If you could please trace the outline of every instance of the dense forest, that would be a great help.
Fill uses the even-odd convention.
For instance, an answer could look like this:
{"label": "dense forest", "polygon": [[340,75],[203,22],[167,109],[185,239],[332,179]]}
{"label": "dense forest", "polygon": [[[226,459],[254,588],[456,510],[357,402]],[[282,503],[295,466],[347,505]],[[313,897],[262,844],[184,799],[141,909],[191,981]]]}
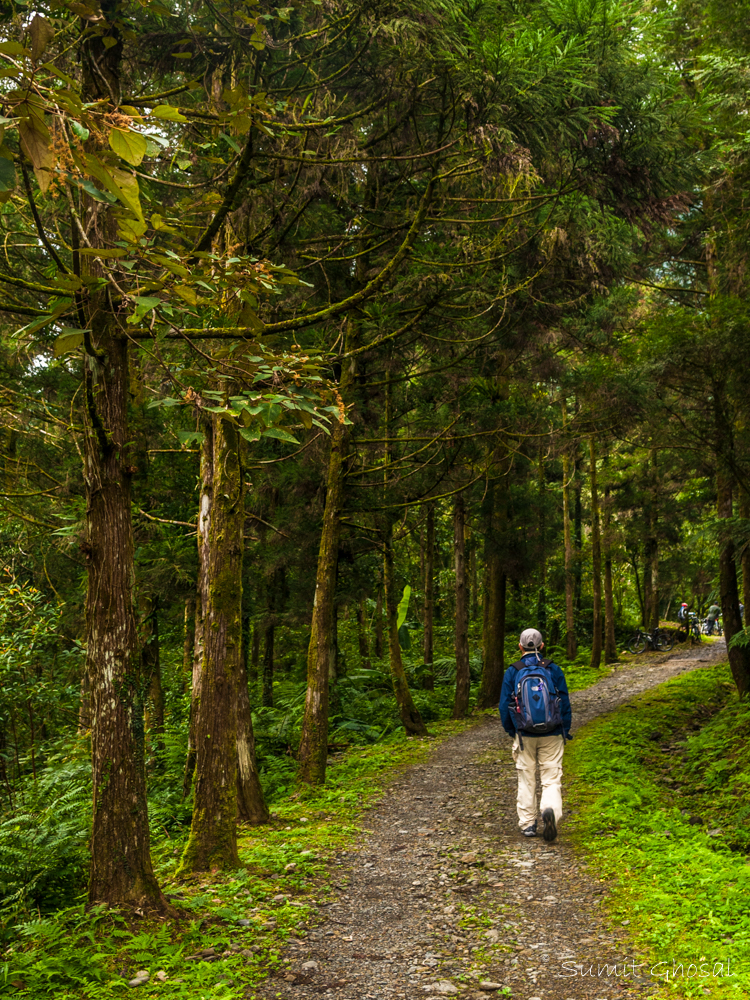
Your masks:
{"label": "dense forest", "polygon": [[153,857],[168,855],[177,879],[239,869],[237,830],[267,824],[275,803],[325,787],[329,757],[493,708],[522,627],[539,627],[554,658],[581,687],[612,668],[634,628],[673,622],[683,601],[699,615],[720,604],[736,694],[750,693],[750,639],[740,608],[750,606],[750,399],[745,382],[750,346],[747,233],[749,10],[741,1],[634,4],[625,0],[304,1],[278,9],[254,0],[49,0],[2,0],[0,147],[0,396],[2,499],[0,526],[0,927],[11,949],[19,920],[86,902],[175,917]]}

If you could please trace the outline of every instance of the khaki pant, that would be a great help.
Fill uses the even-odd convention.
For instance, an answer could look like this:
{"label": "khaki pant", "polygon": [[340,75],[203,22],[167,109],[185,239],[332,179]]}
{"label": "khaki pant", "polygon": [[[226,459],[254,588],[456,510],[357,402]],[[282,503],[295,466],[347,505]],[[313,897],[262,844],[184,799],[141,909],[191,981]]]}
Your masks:
{"label": "khaki pant", "polygon": [[523,734],[523,749],[520,748],[518,734],[514,740],[512,752],[518,775],[517,809],[520,829],[526,829],[537,821],[536,782],[537,764],[539,768],[542,791],[538,809],[540,814],[549,807],[553,809],[558,824],[562,817],[562,799],[561,788],[564,741],[562,735],[542,736],[528,736]]}

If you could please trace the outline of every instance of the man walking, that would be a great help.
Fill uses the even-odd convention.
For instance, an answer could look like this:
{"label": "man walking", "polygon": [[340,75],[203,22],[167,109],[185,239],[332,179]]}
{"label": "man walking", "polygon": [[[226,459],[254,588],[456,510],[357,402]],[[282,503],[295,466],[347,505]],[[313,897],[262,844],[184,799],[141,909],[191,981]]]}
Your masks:
{"label": "man walking", "polygon": [[499,707],[503,728],[514,740],[512,753],[518,775],[517,809],[519,826],[525,837],[537,836],[536,774],[538,765],[542,789],[539,807],[543,824],[543,839],[551,842],[557,837],[557,825],[562,817],[561,778],[565,738],[569,739],[572,715],[566,680],[559,666],[539,655],[544,646],[541,632],[530,627],[521,633],[519,645],[523,655],[520,660],[508,667],[504,675]]}

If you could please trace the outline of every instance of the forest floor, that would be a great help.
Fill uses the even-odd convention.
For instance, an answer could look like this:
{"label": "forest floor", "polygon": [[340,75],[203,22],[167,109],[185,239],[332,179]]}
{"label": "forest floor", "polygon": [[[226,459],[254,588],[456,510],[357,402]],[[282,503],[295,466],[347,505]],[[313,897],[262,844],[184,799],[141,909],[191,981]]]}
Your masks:
{"label": "forest floor", "polygon": [[[318,907],[319,921],[306,936],[291,940],[283,957],[282,968],[251,995],[258,998],[293,1000],[325,994],[338,1000],[385,1000],[423,996],[458,995],[472,1000],[494,995],[535,1000],[606,1000],[649,993],[655,985],[623,926],[615,926],[604,913],[607,887],[593,876],[582,853],[566,835],[564,819],[556,842],[524,838],[518,829],[515,806],[516,778],[507,738],[497,718],[485,716],[474,726],[438,746],[423,763],[404,771],[367,815],[366,830],[356,848],[332,858],[336,889],[332,901]],[[572,694],[573,731],[670,678],[727,658],[724,640],[665,655],[641,654],[593,686]]]}

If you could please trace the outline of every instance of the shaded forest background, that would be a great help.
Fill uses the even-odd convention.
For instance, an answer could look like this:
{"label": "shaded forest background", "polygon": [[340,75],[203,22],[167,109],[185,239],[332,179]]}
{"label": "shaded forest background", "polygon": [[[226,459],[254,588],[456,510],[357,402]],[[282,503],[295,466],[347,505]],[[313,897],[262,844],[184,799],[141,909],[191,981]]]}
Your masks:
{"label": "shaded forest background", "polygon": [[750,660],[739,605],[750,606],[746,179],[748,164],[745,4],[523,3],[306,3],[279,9],[251,3],[66,2],[33,7],[4,2],[0,168],[0,383],[3,499],[0,523],[0,909],[8,914],[68,906],[88,888],[88,900],[173,913],[154,874],[149,845],[180,852],[181,875],[237,866],[236,822],[267,822],[268,804],[325,781],[328,754],[353,744],[376,744],[398,730],[425,735],[431,722],[494,706],[521,628],[538,625],[550,651],[580,687],[613,661],[634,627],[672,619],[683,599],[698,613],[721,604],[737,692],[750,691]]}

